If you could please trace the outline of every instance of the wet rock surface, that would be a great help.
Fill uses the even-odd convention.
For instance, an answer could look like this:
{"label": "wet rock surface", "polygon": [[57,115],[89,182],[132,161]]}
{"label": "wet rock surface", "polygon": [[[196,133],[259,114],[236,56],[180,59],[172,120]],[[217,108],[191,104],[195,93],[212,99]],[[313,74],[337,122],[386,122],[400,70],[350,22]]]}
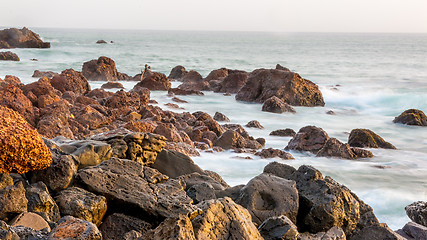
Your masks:
{"label": "wet rock surface", "polygon": [[268,112],[277,113],[289,112],[294,113],[296,112],[294,108],[288,104],[282,101],[282,100],[275,96],[272,97],[268,99],[264,102],[262,107],[262,111]]}
{"label": "wet rock surface", "polygon": [[408,125],[423,126],[427,126],[427,117],[424,113],[423,111],[416,109],[410,109],[408,110],[407,110],[402,113],[393,120],[394,123],[400,123]]}
{"label": "wet rock surface", "polygon": [[0,60],[7,61],[20,61],[20,60],[17,54],[16,54],[12,52],[8,51],[6,52],[0,52]]}
{"label": "wet rock surface", "polygon": [[348,143],[351,147],[370,148],[379,148],[392,149],[396,149],[396,147],[391,144],[392,143],[387,142],[381,137],[372,131],[368,129],[353,129],[350,134],[349,136]]}

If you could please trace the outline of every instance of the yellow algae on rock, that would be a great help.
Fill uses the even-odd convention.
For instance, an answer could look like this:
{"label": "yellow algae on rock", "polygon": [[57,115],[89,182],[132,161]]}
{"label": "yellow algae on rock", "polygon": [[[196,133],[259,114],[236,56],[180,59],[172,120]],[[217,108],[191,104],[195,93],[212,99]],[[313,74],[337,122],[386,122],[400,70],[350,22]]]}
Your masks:
{"label": "yellow algae on rock", "polygon": [[24,173],[29,171],[45,169],[52,164],[52,154],[45,144],[37,131],[33,129],[29,123],[18,113],[6,107],[0,106],[0,173],[8,173],[13,172]]}

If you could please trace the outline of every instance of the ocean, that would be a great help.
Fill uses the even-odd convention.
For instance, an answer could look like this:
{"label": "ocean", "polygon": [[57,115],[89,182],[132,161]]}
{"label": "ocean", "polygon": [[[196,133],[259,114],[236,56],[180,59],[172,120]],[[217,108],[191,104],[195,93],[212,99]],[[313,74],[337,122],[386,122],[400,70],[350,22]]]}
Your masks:
{"label": "ocean", "polygon": [[[261,104],[238,102],[234,97],[206,91],[204,96],[179,96],[189,102],[179,104],[185,111],[192,112],[202,110],[212,115],[217,111],[225,114],[232,122],[244,125],[251,120],[258,120],[265,129],[246,129],[254,138],[261,137],[266,138],[266,146],[283,149],[291,138],[268,136],[271,131],[290,127],[296,131],[305,126],[312,125],[323,128],[330,136],[347,143],[349,132],[355,128],[369,128],[397,147],[397,150],[371,149],[374,158],[357,160],[317,157],[309,153],[291,152],[296,160],[264,159],[248,154],[239,154],[228,151],[220,153],[201,152],[201,156],[192,158],[201,168],[216,171],[231,185],[244,184],[253,177],[261,173],[265,165],[272,161],[278,161],[297,167],[303,164],[312,165],[342,184],[348,187],[373,208],[374,212],[381,222],[385,222],[395,231],[409,221],[404,209],[406,205],[419,200],[427,201],[427,128],[395,124],[391,121],[406,109],[415,108],[427,112],[427,34],[319,33],[208,32],[105,30],[49,29],[33,28],[44,40],[51,42],[51,49],[11,49],[21,58],[21,62],[0,62],[0,77],[7,75],[17,75],[24,84],[38,80],[31,77],[34,70],[61,72],[68,67],[80,71],[84,62],[106,56],[115,60],[118,71],[132,75],[139,73],[146,63],[154,70],[168,75],[173,66],[182,65],[188,70],[195,70],[205,76],[212,70],[224,67],[248,71],[260,68],[274,68],[278,63],[319,85],[326,103],[325,107],[295,107],[297,113],[274,114],[261,111]],[[177,111],[163,105],[171,101],[166,92],[152,91],[151,98],[156,100],[162,108]],[[122,82],[127,90],[131,89],[136,82]],[[90,82],[93,89],[99,87],[105,82]],[[94,44],[99,39],[115,42],[106,44]],[[330,110],[335,111],[335,115],[325,114]],[[245,159],[248,155],[253,159]],[[174,87],[180,83],[174,82]]]}

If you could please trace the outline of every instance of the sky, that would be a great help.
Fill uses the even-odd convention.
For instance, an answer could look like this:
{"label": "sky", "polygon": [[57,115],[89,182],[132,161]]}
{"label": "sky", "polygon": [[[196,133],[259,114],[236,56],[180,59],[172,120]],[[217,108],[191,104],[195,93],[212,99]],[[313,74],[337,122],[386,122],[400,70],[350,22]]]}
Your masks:
{"label": "sky", "polygon": [[14,0],[2,2],[2,14],[0,14],[0,26],[7,27],[24,27],[75,28],[104,29],[133,29],[156,30],[195,30],[218,31],[262,31],[285,32],[404,32],[427,33],[427,0],[256,0],[111,0]]}

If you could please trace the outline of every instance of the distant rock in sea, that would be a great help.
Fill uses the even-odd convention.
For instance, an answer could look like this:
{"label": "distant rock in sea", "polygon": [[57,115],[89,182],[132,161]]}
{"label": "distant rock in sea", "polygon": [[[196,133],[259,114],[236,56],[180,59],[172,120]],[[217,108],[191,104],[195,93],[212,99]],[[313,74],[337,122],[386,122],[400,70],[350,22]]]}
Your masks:
{"label": "distant rock in sea", "polygon": [[38,34],[35,33],[25,27],[21,29],[13,28],[5,29],[0,31],[0,49],[3,48],[50,48],[50,42],[43,42]]}
{"label": "distant rock in sea", "polygon": [[8,51],[6,52],[0,52],[0,60],[7,61],[20,61],[20,60],[17,54],[16,54],[12,52]]}
{"label": "distant rock in sea", "polygon": [[95,43],[98,44],[106,44],[108,43],[104,40],[99,40]]}
{"label": "distant rock in sea", "polygon": [[394,123],[400,123],[410,125],[423,126],[427,126],[427,117],[424,113],[423,111],[416,109],[409,109],[400,114],[400,115],[393,120]]}

